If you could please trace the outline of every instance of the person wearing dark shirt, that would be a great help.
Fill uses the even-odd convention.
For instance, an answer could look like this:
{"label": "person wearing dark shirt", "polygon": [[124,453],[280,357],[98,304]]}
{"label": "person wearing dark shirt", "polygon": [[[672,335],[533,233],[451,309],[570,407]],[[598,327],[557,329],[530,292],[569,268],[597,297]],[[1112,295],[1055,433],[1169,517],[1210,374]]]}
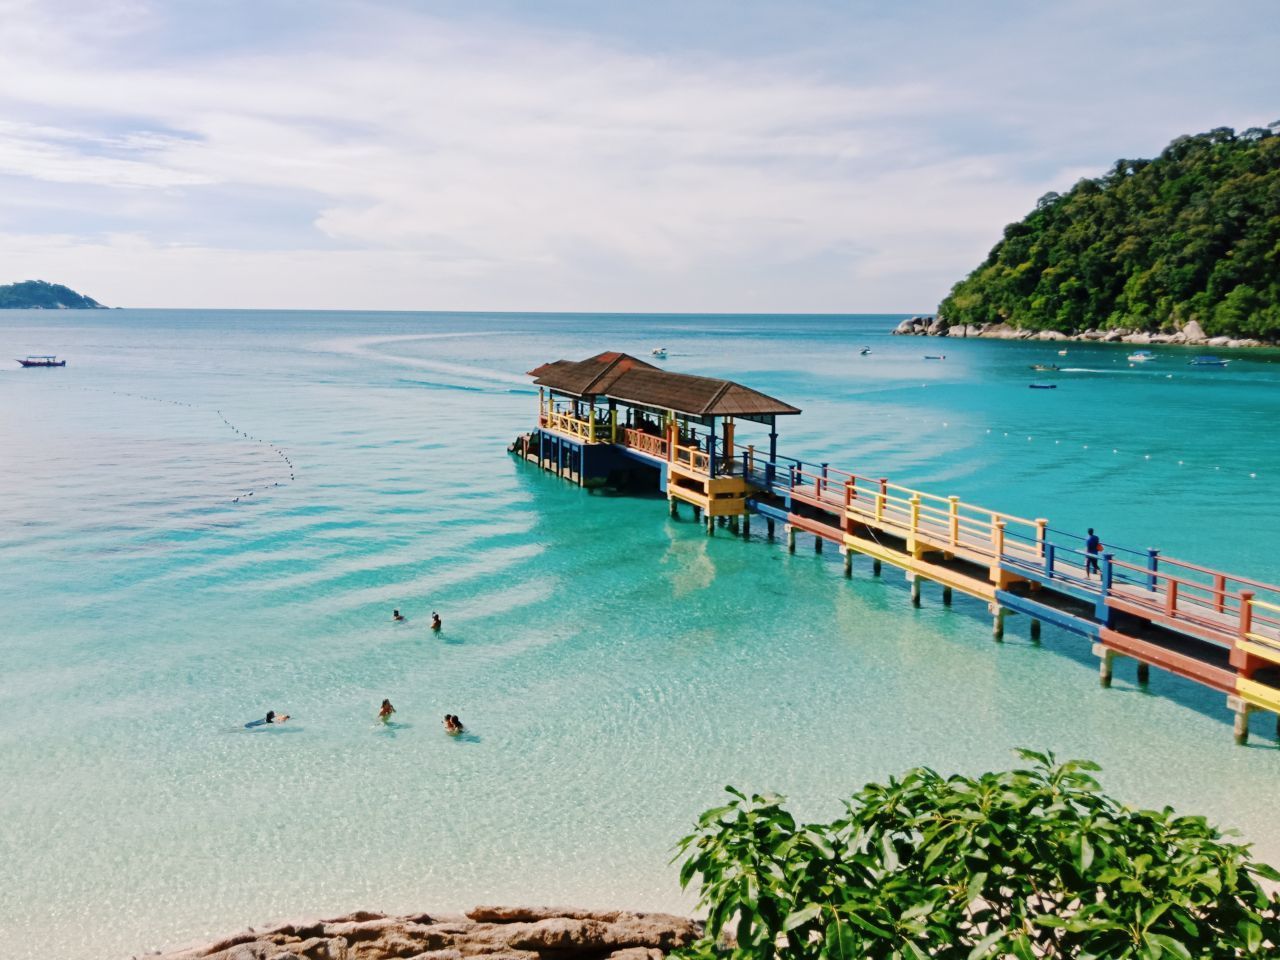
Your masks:
{"label": "person wearing dark shirt", "polygon": [[1099,572],[1098,556],[1102,548],[1101,541],[1095,533],[1093,528],[1089,528],[1085,543],[1085,550],[1086,554],[1085,567],[1086,577]]}

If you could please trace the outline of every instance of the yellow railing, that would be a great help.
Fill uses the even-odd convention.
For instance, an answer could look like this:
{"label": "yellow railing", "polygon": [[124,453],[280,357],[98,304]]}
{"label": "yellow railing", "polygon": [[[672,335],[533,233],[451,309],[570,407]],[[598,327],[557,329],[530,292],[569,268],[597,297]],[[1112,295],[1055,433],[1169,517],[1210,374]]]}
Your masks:
{"label": "yellow railing", "polygon": [[1251,597],[1247,597],[1247,609],[1242,626],[1242,632],[1245,639],[1280,651],[1280,605]]}
{"label": "yellow railing", "polygon": [[591,422],[563,412],[544,410],[540,417],[540,426],[589,442],[594,442],[592,426]]}
{"label": "yellow railing", "polygon": [[710,469],[710,459],[708,454],[695,447],[677,445],[675,449],[674,462],[701,474],[708,474]]}

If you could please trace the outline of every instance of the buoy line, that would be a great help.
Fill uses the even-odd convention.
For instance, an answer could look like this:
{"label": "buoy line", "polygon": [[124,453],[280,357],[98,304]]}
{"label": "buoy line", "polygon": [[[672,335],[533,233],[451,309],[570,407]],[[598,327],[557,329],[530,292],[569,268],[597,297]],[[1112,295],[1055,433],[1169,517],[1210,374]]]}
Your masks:
{"label": "buoy line", "polygon": [[[214,411],[225,425],[241,438],[254,442],[268,445],[289,472],[289,481],[296,481],[296,469],[289,455],[283,448],[268,440],[251,435],[228,419],[220,408]],[[112,390],[113,395],[157,403],[188,407],[192,409],[203,409],[200,405],[190,402],[134,393],[126,391]],[[239,503],[243,500],[253,496],[258,492],[287,485],[282,481],[276,481],[260,488],[255,487],[231,499],[230,503]],[[85,392],[108,392],[98,388],[82,387]]]}

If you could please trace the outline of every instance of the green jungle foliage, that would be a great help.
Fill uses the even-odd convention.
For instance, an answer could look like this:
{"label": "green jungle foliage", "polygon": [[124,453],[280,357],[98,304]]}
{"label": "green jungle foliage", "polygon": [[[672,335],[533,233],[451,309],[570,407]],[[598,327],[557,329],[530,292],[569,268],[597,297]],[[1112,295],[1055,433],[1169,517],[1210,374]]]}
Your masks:
{"label": "green jungle foliage", "polygon": [[1007,322],[1017,327],[1073,333],[1092,328],[1121,328],[1154,332],[1198,320],[1207,334],[1280,339],[1280,137],[1268,129],[1249,129],[1238,135],[1228,127],[1177,138],[1154,160],[1119,160],[1104,177],[1080,180],[1066,195],[1046,194],[1026,218],[1005,228],[1004,235],[981,266],[954,287],[938,310],[951,323]]}
{"label": "green jungle foliage", "polygon": [[[965,778],[917,768],[886,784],[868,784],[846,804],[846,814],[832,823],[798,824],[777,796],[747,796],[729,787],[731,803],[704,812],[694,833],[680,842],[682,886],[700,877],[700,906],[709,912],[705,938],[678,955],[691,959],[864,958],[975,960],[982,958],[1173,958],[1205,960],[1280,956],[1280,902],[1260,881],[1280,879],[1277,871],[1253,860],[1248,846],[1229,843],[1201,817],[1123,807],[1101,792],[1089,761],[1056,762],[1051,754],[1017,751],[1032,767]],[[731,934],[737,945],[726,946],[722,934]]]}
{"label": "green jungle foliage", "polygon": [[0,286],[0,309],[11,308],[79,309],[102,308],[102,304],[63,285],[36,280]]}

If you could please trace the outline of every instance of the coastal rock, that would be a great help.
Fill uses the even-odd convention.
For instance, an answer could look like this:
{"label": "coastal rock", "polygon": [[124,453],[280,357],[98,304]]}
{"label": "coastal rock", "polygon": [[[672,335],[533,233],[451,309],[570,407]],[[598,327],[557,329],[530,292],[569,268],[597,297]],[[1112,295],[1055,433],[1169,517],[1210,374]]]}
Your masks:
{"label": "coastal rock", "polygon": [[936,316],[929,324],[926,331],[928,336],[947,336],[948,332],[948,328],[946,323],[941,316]]}
{"label": "coastal rock", "polygon": [[424,913],[396,917],[363,911],[325,920],[290,921],[222,938],[209,944],[160,955],[158,960],[399,960],[459,960],[473,957],[488,960],[567,960],[597,958],[616,960],[660,960],[671,950],[691,944],[702,935],[703,925],[690,919],[667,914],[554,908],[481,906],[458,918]]}
{"label": "coastal rock", "polygon": [[1050,330],[1046,330],[1040,332],[1036,338],[1042,341],[1060,341],[1069,339],[1066,335],[1058,331]]}
{"label": "coastal rock", "polygon": [[1231,338],[1224,336],[1216,336],[1206,340],[1205,342],[1207,346],[1219,347],[1226,346],[1231,342]]}
{"label": "coastal rock", "polygon": [[1187,342],[1194,343],[1206,340],[1206,334],[1200,324],[1195,320],[1191,320],[1183,326],[1181,331]]}
{"label": "coastal rock", "polygon": [[1145,332],[1136,332],[1124,336],[1121,338],[1123,342],[1131,344],[1148,345],[1152,342],[1149,334]]}

